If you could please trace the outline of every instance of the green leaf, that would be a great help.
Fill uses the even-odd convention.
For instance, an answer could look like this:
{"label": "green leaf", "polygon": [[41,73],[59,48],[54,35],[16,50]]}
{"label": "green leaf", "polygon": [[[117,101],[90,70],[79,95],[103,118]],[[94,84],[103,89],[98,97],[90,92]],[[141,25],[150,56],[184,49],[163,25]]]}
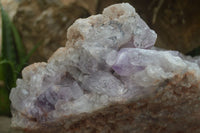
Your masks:
{"label": "green leaf", "polygon": [[5,87],[9,90],[13,87],[15,87],[16,83],[15,85],[16,79],[17,78],[16,75],[17,75],[15,69],[14,65],[11,61],[3,60],[4,61],[0,61],[0,69],[1,73],[0,80],[1,80],[5,83]]}
{"label": "green leaf", "polygon": [[9,108],[10,104],[9,101],[10,103],[8,96],[9,98],[9,89],[8,91],[5,87],[5,80],[4,82],[5,78],[3,67],[3,65],[0,65],[0,115],[9,115],[9,111],[10,113]]}
{"label": "green leaf", "polygon": [[10,74],[11,73],[6,70],[9,70],[6,65],[6,62],[5,61],[1,61],[0,64],[0,115],[4,115],[9,116],[10,114],[10,104],[9,95],[10,89],[6,89],[9,88],[10,88],[15,85],[13,84],[15,82],[14,79],[11,79],[13,83],[12,82],[13,85],[8,87],[6,83],[7,81],[5,80],[8,80],[6,76],[7,76],[6,72],[7,74],[7,71],[9,76]]}
{"label": "green leaf", "polygon": [[196,48],[191,51],[185,54],[188,55],[189,55],[193,57],[196,56],[200,55],[200,47],[198,47]]}
{"label": "green leaf", "polygon": [[10,114],[10,104],[9,95],[9,91],[4,88],[0,87],[0,115],[5,115],[9,116]]}
{"label": "green leaf", "polygon": [[1,55],[3,59],[9,60],[13,62],[16,62],[17,59],[16,58],[14,43],[14,41],[12,37],[12,34],[11,23],[7,14],[4,10],[0,2],[1,13],[2,19],[2,52],[1,50],[2,55]]}
{"label": "green leaf", "polygon": [[12,30],[15,43],[16,47],[16,51],[18,56],[19,63],[22,64],[23,62],[23,58],[27,55],[25,53],[25,49],[22,43],[21,39],[17,30],[14,24],[11,22],[11,26]]}

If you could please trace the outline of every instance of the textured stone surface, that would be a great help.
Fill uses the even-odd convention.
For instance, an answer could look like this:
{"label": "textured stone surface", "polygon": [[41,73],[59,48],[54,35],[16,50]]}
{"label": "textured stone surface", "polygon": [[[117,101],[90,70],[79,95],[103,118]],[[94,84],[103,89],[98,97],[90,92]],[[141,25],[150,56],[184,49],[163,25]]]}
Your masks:
{"label": "textured stone surface", "polygon": [[[50,58],[47,63],[35,63],[25,68],[22,72],[22,79],[17,79],[17,87],[12,89],[10,97],[12,103],[13,111],[12,126],[16,128],[21,128],[28,132],[54,132],[59,130],[61,132],[92,132],[96,131],[135,132],[141,132],[150,130],[157,132],[166,129],[167,132],[174,131],[179,132],[178,123],[186,120],[185,115],[197,113],[200,108],[199,103],[199,95],[200,69],[198,63],[198,59],[186,57],[176,51],[166,51],[153,47],[157,36],[155,32],[148,27],[135,11],[133,7],[126,3],[113,5],[104,9],[103,13],[84,19],[79,19],[68,29],[67,36],[68,40],[65,47],[58,49]],[[199,120],[198,113],[196,117],[192,117],[186,123],[185,128],[179,129],[182,131],[188,127],[190,123]],[[199,123],[198,122],[194,127],[197,132]],[[168,124],[159,124],[166,120]],[[171,118],[174,123],[170,122]],[[144,125],[141,121],[145,121]],[[98,121],[93,123],[91,121]],[[154,124],[156,126],[151,128]]]}

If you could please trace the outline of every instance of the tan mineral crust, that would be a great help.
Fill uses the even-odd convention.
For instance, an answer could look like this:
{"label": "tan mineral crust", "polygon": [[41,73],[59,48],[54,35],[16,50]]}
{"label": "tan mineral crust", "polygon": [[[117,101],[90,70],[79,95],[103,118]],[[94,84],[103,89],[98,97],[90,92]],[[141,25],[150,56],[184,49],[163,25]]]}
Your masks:
{"label": "tan mineral crust", "polygon": [[200,127],[200,58],[185,56],[176,51],[168,51],[154,47],[157,36],[138,15],[133,7],[127,3],[111,5],[105,9],[102,14],[92,16],[85,19],[79,19],[68,29],[66,46],[58,49],[50,58],[47,62],[37,63],[31,65],[25,68],[22,72],[22,79],[17,79],[17,87],[12,89],[10,96],[12,104],[12,119],[11,126],[16,129],[29,133],[200,133]]}

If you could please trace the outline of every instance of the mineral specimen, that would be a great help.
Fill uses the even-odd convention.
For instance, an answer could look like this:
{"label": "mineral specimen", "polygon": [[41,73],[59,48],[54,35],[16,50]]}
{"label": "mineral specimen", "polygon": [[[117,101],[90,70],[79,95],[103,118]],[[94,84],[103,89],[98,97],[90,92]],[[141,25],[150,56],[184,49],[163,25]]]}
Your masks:
{"label": "mineral specimen", "polygon": [[[199,131],[200,119],[199,113],[200,105],[200,88],[199,84],[200,80],[200,71],[198,63],[198,59],[190,59],[175,51],[167,51],[158,49],[153,47],[157,36],[138,15],[133,7],[126,3],[111,6],[105,9],[102,14],[83,19],[78,19],[68,30],[66,47],[60,48],[51,56],[47,63],[35,63],[25,68],[22,72],[22,79],[17,79],[17,87],[12,89],[10,96],[13,110],[12,127],[23,129],[28,132],[84,132],[118,132],[122,133],[127,132],[179,132],[189,130],[190,125],[194,123],[192,132]],[[191,114],[191,118],[186,119],[185,116],[189,117]],[[179,124],[185,122],[185,124]]]}

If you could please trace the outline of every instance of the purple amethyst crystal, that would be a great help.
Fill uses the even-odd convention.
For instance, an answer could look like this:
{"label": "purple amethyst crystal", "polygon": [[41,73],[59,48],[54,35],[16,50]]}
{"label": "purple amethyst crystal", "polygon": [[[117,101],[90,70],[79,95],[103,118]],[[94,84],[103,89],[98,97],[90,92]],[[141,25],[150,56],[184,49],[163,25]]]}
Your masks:
{"label": "purple amethyst crystal", "polygon": [[144,70],[144,69],[146,65],[142,63],[141,57],[140,57],[139,53],[134,52],[134,51],[131,53],[127,52],[132,49],[130,48],[125,48],[121,49],[118,53],[116,60],[113,66],[112,67],[113,70],[118,74],[122,76],[130,76],[130,75],[139,71]]}
{"label": "purple amethyst crystal", "polygon": [[41,94],[40,95],[37,99],[35,103],[35,106],[40,108],[43,112],[49,112],[53,110],[55,110],[55,105],[56,103],[59,98],[57,93],[51,90],[48,90],[43,93]]}
{"label": "purple amethyst crystal", "polygon": [[[135,48],[122,48],[118,53],[114,64],[112,65],[112,69],[118,74],[121,76],[130,76],[135,74],[141,71],[144,71],[146,67],[149,67],[154,66],[155,69],[157,65],[158,66],[161,67],[166,72],[171,70],[171,67],[167,65],[166,66],[166,62],[172,62],[176,61],[178,66],[178,64],[180,60],[180,58],[176,58],[172,60],[167,59],[170,57],[172,58],[178,56],[171,51],[170,52],[166,51],[160,51],[150,50]],[[183,65],[182,63],[181,65]]]}

